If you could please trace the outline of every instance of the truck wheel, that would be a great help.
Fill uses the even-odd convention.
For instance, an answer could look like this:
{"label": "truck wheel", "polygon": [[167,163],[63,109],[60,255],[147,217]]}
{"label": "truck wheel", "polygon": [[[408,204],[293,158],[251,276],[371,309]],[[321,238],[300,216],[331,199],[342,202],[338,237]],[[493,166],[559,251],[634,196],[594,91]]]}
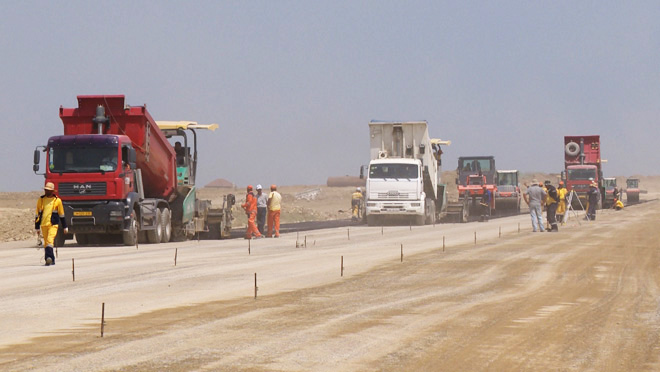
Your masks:
{"label": "truck wheel", "polygon": [[80,245],[87,245],[89,242],[89,236],[86,234],[81,234],[77,233],[76,235],[75,233],[75,238],[79,246]]}
{"label": "truck wheel", "polygon": [[129,229],[122,232],[122,236],[123,244],[128,246],[132,246],[136,245],[138,233],[138,225],[135,211],[132,211],[130,216],[129,225]]}
{"label": "truck wheel", "polygon": [[148,242],[154,244],[160,243],[163,233],[161,212],[158,208],[155,215],[155,228],[151,230],[146,230]]}
{"label": "truck wheel", "polygon": [[435,203],[430,199],[426,199],[426,203],[427,207],[426,209],[427,215],[425,219],[425,223],[429,225],[435,223]]}
{"label": "truck wheel", "polygon": [[169,209],[165,207],[162,211],[161,215],[162,227],[162,237],[161,241],[162,243],[166,243],[170,241],[172,231],[171,222],[171,214]]}
{"label": "truck wheel", "polygon": [[56,236],[54,242],[55,247],[63,247],[65,244],[66,239],[63,230],[64,229],[60,226],[58,229],[57,235]]}

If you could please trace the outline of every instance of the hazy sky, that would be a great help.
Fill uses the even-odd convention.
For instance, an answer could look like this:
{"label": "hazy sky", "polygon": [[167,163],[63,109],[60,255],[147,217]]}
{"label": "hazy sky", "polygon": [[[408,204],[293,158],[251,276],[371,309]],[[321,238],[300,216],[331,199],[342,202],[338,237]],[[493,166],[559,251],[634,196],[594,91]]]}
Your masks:
{"label": "hazy sky", "polygon": [[40,190],[44,178],[31,172],[34,146],[45,144],[49,136],[63,133],[58,108],[77,106],[77,94],[125,94],[127,105],[145,104],[156,120],[187,120],[221,124],[218,131],[206,134],[200,141],[199,185],[221,177],[239,184],[325,184],[327,176],[357,175],[359,166],[369,162],[368,121],[373,120],[428,120],[431,136],[453,141],[445,150],[444,169],[455,169],[457,156],[494,154],[498,168],[559,173],[563,166],[563,135],[601,134],[606,175],[657,174],[660,109],[660,1],[654,1],[252,1],[85,1],[0,1],[0,111],[3,119],[1,191]]}

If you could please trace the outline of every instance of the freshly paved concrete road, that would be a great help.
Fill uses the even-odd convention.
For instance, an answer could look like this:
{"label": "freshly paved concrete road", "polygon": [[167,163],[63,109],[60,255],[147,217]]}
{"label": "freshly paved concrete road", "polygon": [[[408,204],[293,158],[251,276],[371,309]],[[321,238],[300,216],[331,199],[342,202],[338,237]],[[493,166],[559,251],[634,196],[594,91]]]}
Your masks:
{"label": "freshly paved concrete road", "polygon": [[[632,206],[620,212],[602,211],[595,222],[571,221],[557,233],[532,233],[528,216],[515,216],[479,223],[410,227],[371,228],[364,226],[300,232],[298,246],[306,240],[308,246],[296,248],[296,233],[285,234],[279,239],[251,240],[248,254],[248,240],[207,241],[121,247],[60,247],[56,267],[41,266],[43,252],[31,247],[32,241],[0,244],[0,371],[204,371],[227,370],[264,371],[485,371],[660,371],[660,239],[658,201]],[[105,336],[100,338],[101,303],[105,303]],[[258,298],[254,299],[254,275],[257,274]],[[72,259],[75,259],[75,283],[72,279]],[[442,250],[442,236],[446,237],[446,250]],[[344,277],[339,266],[343,255]]]}

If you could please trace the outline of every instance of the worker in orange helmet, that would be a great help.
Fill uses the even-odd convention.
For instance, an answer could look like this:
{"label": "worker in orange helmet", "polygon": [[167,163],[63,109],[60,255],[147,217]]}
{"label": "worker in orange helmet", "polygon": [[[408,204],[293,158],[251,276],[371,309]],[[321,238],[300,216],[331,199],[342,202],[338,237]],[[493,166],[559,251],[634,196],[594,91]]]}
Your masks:
{"label": "worker in orange helmet", "polygon": [[257,213],[257,201],[256,197],[252,194],[253,187],[248,184],[247,189],[246,202],[240,206],[245,210],[248,218],[248,224],[245,239],[260,238],[264,237],[260,233],[257,227],[255,222]]}
{"label": "worker in orange helmet", "polygon": [[277,190],[277,186],[274,184],[270,186],[270,193],[267,202],[268,213],[267,216],[267,233],[266,237],[272,237],[273,232],[274,230],[274,237],[279,238],[280,223],[281,203],[282,198],[281,194]]}

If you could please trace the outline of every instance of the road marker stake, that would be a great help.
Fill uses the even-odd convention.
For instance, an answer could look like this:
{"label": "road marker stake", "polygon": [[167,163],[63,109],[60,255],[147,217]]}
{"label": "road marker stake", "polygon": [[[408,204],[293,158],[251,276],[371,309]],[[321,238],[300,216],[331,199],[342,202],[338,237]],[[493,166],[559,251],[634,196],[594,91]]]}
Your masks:
{"label": "road marker stake", "polygon": [[255,271],[254,276],[254,299],[257,299],[258,286],[257,285],[257,274]]}
{"label": "road marker stake", "polygon": [[349,241],[350,239],[350,228],[347,228],[347,235]]}
{"label": "road marker stake", "polygon": [[501,229],[501,225],[499,228],[499,237],[500,239],[502,234]]}
{"label": "road marker stake", "polygon": [[520,223],[518,223],[518,233],[520,233]]}
{"label": "road marker stake", "polygon": [[343,256],[341,256],[341,267],[340,265],[341,273],[341,277],[343,277],[344,266],[343,263]]}
{"label": "road marker stake", "polygon": [[104,316],[105,308],[105,304],[103,301],[102,305],[102,309],[101,326],[101,337],[103,337],[104,333]]}
{"label": "road marker stake", "polygon": [[401,262],[403,262],[403,245],[401,242]]}
{"label": "road marker stake", "polygon": [[445,252],[445,236],[443,236],[443,252]]}
{"label": "road marker stake", "polygon": [[74,258],[72,258],[72,278],[75,283],[75,265]]}
{"label": "road marker stake", "polygon": [[178,265],[177,264],[177,258],[178,252],[178,248],[175,248],[174,266]]}
{"label": "road marker stake", "polygon": [[477,243],[477,233],[475,230],[474,235],[474,245],[478,244]]}

